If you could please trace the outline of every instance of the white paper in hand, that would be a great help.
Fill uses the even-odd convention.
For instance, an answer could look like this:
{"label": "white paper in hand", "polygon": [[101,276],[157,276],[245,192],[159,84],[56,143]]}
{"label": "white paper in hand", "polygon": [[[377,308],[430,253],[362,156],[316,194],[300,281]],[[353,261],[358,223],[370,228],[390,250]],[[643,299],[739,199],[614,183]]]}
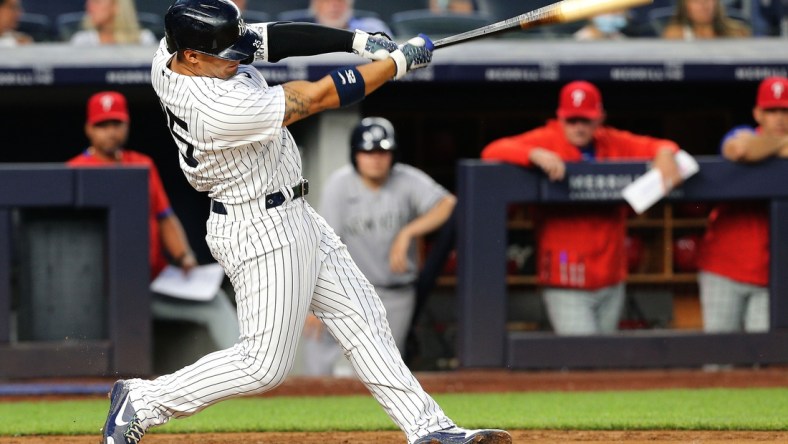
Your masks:
{"label": "white paper in hand", "polygon": [[182,269],[171,265],[166,267],[156,278],[151,284],[150,288],[154,292],[181,299],[196,301],[209,301],[213,299],[217,293],[224,277],[224,272],[221,266],[217,263],[198,266],[190,270],[188,274],[185,274]]}
{"label": "white paper in hand", "polygon": [[657,169],[652,169],[627,186],[621,191],[624,198],[630,205],[637,214],[641,214],[665,196],[663,180],[661,172]]}
{"label": "white paper in hand", "polygon": [[674,157],[678,165],[680,174],[683,180],[687,180],[688,178],[695,174],[699,171],[699,165],[697,161],[688,153],[686,151],[680,150]]}
{"label": "white paper in hand", "polygon": [[[637,214],[641,214],[657,202],[666,195],[662,175],[660,171],[656,169],[652,169],[634,181],[622,190],[623,197],[630,205]],[[699,171],[699,165],[695,159],[687,152],[680,150],[674,157],[678,166],[680,174],[684,181]]]}

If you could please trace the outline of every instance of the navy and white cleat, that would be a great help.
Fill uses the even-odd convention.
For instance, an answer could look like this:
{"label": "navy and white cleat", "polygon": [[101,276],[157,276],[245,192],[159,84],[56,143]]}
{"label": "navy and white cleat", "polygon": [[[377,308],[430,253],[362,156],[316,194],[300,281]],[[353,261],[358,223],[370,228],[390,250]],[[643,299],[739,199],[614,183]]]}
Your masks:
{"label": "navy and white cleat", "polygon": [[145,431],[129,399],[129,390],[125,381],[119,380],[114,383],[111,391],[108,395],[110,399],[110,409],[104,426],[102,430],[103,437],[102,444],[138,444],[145,433]]}
{"label": "navy and white cleat", "polygon": [[512,439],[509,433],[503,430],[491,429],[467,430],[456,426],[431,433],[415,441],[414,444],[512,444]]}

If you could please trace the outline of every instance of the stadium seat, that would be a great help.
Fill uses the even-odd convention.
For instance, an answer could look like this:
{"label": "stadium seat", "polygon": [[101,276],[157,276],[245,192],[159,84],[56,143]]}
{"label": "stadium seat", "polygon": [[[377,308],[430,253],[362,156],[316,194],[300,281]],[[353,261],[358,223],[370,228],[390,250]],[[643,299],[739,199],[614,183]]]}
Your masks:
{"label": "stadium seat", "polygon": [[243,16],[244,20],[248,23],[264,23],[273,21],[271,15],[267,13],[262,11],[247,10],[243,12]]}
{"label": "stadium seat", "polygon": [[84,11],[77,11],[75,12],[65,13],[58,16],[55,21],[55,28],[59,39],[65,42],[69,41],[73,35],[75,33],[79,30],[85,14]]}
{"label": "stadium seat", "polygon": [[556,2],[558,0],[536,0],[527,2],[519,1],[485,0],[476,0],[477,8],[479,12],[488,16],[495,22],[507,19],[526,13],[530,11]]}
{"label": "stadium seat", "polygon": [[[277,20],[282,21],[305,22],[311,22],[315,21],[308,7],[303,9],[296,9],[283,11],[277,15]],[[380,19],[379,14],[373,11],[354,9],[354,13],[355,17],[371,17]]]}
{"label": "stadium seat", "polygon": [[273,18],[279,16],[279,14],[285,11],[300,9],[308,9],[310,1],[308,0],[247,0],[247,10],[263,11]]}
{"label": "stadium seat", "polygon": [[140,12],[152,13],[158,16],[163,18],[165,14],[169,7],[173,2],[172,0],[135,0],[135,6],[137,11]]}
{"label": "stadium seat", "polygon": [[[74,33],[76,33],[80,28],[85,14],[84,11],[77,11],[75,12],[65,13],[58,16],[55,21],[55,30],[59,40],[66,42],[70,40]],[[150,30],[158,38],[164,38],[164,30],[163,17],[156,13],[142,12],[138,12],[138,18],[141,27]]]}
{"label": "stadium seat", "polygon": [[313,22],[314,19],[309,9],[305,8],[301,9],[286,10],[281,12],[277,15],[277,20],[281,21],[304,22]]}
{"label": "stadium seat", "polygon": [[23,0],[22,4],[25,14],[39,14],[47,16],[52,24],[54,23],[57,17],[61,14],[73,11],[84,10],[85,0]]}
{"label": "stadium seat", "polygon": [[24,13],[20,18],[18,23],[17,30],[32,37],[35,42],[45,42],[53,40],[53,32],[52,21],[46,15],[42,14]]}
{"label": "stadium seat", "polygon": [[392,15],[397,12],[424,9],[429,9],[429,0],[355,0],[354,5],[355,10],[362,10],[373,11],[377,13],[380,19],[387,23],[391,24]]}
{"label": "stadium seat", "polygon": [[164,27],[164,21],[163,16],[155,13],[143,12],[138,12],[137,14],[139,23],[141,27],[149,30],[154,33],[155,36],[160,39],[164,37],[165,32]]}
{"label": "stadium seat", "polygon": [[393,32],[397,36],[403,37],[416,35],[420,33],[424,33],[434,39],[464,32],[483,26],[490,23],[490,19],[486,16],[479,14],[435,13],[427,9],[428,10],[415,10],[398,12],[393,14],[391,22]]}

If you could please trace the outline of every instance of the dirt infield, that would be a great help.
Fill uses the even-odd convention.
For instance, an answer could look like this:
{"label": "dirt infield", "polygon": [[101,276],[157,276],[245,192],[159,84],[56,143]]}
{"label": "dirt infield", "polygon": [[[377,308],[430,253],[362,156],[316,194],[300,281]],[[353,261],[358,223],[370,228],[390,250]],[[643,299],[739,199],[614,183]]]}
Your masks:
{"label": "dirt infield", "polygon": [[[466,371],[446,373],[421,373],[416,376],[429,393],[482,392],[636,390],[673,388],[752,387],[788,387],[788,366],[764,369],[711,372],[680,370],[557,372]],[[711,444],[716,443],[788,443],[788,432],[670,431],[530,431],[516,430],[511,432],[515,443],[621,443],[634,444],[659,442],[672,444],[687,443]],[[150,434],[142,441],[146,444],[194,443],[205,444],[270,444],[285,443],[402,444],[405,440],[400,432],[327,432],[321,433],[265,433],[184,435],[162,434]],[[291,396],[327,394],[339,395],[368,393],[362,384],[353,379],[311,378],[292,377],[274,391],[263,396]],[[36,437],[0,437],[0,444],[96,444],[101,440],[96,436],[40,436]],[[0,398],[0,402],[35,399],[65,399],[60,395],[47,397],[22,397]]]}
{"label": "dirt infield", "polygon": [[[606,431],[513,431],[513,443],[563,444],[568,443],[599,444],[608,443],[643,444],[655,443],[670,444],[724,444],[783,443],[788,442],[788,433],[762,432],[715,432],[644,431],[640,432]],[[147,435],[143,440],[144,444],[290,444],[296,443],[305,444],[403,444],[405,440],[400,432],[338,432],[336,433],[269,433],[174,435]],[[46,437],[0,438],[1,444],[31,444],[35,443],[54,444],[98,444],[100,440],[97,436],[82,436],[78,437]]]}

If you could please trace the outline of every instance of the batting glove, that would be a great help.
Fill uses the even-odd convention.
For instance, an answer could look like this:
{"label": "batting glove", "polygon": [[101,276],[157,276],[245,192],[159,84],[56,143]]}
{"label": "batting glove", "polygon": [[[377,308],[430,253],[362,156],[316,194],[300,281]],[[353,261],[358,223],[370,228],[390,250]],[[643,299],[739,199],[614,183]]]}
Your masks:
{"label": "batting glove", "polygon": [[352,52],[368,60],[383,60],[389,57],[390,53],[399,49],[397,44],[391,40],[389,36],[382,32],[370,34],[356,29],[352,44]]}
{"label": "batting glove", "polygon": [[402,78],[408,72],[417,69],[425,67],[431,62],[434,45],[432,41],[424,34],[421,34],[409,40],[396,51],[392,52],[391,55],[396,64],[397,70],[394,79],[397,80]]}

